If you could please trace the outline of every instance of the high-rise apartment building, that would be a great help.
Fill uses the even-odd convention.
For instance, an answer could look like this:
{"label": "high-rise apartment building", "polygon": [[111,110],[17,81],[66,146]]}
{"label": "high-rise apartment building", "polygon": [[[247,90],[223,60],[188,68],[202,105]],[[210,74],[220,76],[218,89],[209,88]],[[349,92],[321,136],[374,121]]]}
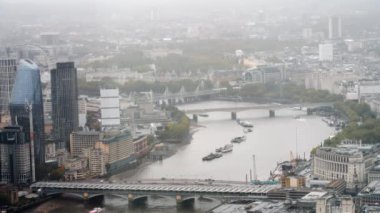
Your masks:
{"label": "high-rise apartment building", "polygon": [[31,170],[30,145],[25,136],[26,135],[23,131],[22,127],[18,126],[10,126],[0,130],[0,183],[20,185],[21,184],[27,184],[31,182]]}
{"label": "high-rise apartment building", "polygon": [[[77,129],[79,124],[78,115],[78,100],[77,77],[77,71],[74,65],[74,62],[66,62],[62,63],[57,63],[56,68],[51,70],[51,96],[52,108],[53,130],[53,134],[55,138],[62,141],[66,144],[66,149],[69,146],[70,134]],[[57,148],[63,148],[62,146]]]}
{"label": "high-rise apartment building", "polygon": [[14,82],[16,74],[17,67],[16,60],[14,59],[0,59],[0,110],[2,114],[9,112],[9,103]]}
{"label": "high-rise apartment building", "polygon": [[[31,135],[34,140],[34,151],[36,163],[41,165],[45,163],[44,156],[45,158],[44,150],[45,152],[44,141],[44,121],[43,108],[42,93],[40,77],[40,71],[37,65],[30,60],[20,60],[13,88],[9,107],[12,123],[22,127],[25,133],[30,133],[31,128],[29,119],[32,119],[33,129],[33,134],[27,134],[26,135],[26,141],[31,141]],[[31,113],[28,112],[31,106]],[[31,114],[33,118],[29,118]]]}
{"label": "high-rise apartment building", "polygon": [[342,22],[341,17],[337,16],[332,16],[330,17],[329,18],[328,25],[329,39],[335,39],[342,38]]}

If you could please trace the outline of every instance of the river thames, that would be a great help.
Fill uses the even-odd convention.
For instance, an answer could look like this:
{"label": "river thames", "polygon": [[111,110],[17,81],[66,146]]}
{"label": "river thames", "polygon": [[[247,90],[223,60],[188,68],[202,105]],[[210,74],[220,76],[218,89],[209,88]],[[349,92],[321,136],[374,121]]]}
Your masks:
{"label": "river thames", "polygon": [[[269,118],[269,110],[249,110],[237,113],[238,119],[251,122],[254,126],[253,131],[249,133],[244,133],[243,128],[232,120],[230,112],[210,112],[208,117],[198,117],[198,126],[191,142],[179,148],[176,154],[166,159],[152,163],[137,170],[132,176],[122,173],[113,177],[113,181],[123,181],[145,179],[177,178],[184,179],[205,179],[245,181],[253,166],[253,155],[255,155],[258,178],[263,180],[269,177],[270,171],[274,169],[277,163],[290,158],[290,151],[295,157],[296,151],[302,159],[304,156],[308,159],[312,148],[318,145],[325,139],[334,133],[334,129],[328,126],[316,115],[307,116],[305,111],[293,109],[282,109],[276,111],[276,118]],[[175,199],[170,197],[150,197],[146,206],[132,209],[127,207],[127,201],[125,197],[114,196],[106,197],[104,202],[105,212],[129,212],[133,213],[142,212],[204,212],[220,203],[216,200],[196,200],[194,209],[177,209]],[[48,212],[64,212],[87,212],[90,207],[77,202],[64,200],[53,200],[44,204],[44,206],[59,205],[62,206]],[[201,158],[218,148],[229,143],[232,138],[246,135],[247,140],[239,144],[234,144],[232,152],[225,154],[220,158],[205,162]],[[188,104],[179,106],[181,110],[192,109],[217,108],[239,106],[249,106],[253,103],[240,103],[212,101],[203,103]]]}

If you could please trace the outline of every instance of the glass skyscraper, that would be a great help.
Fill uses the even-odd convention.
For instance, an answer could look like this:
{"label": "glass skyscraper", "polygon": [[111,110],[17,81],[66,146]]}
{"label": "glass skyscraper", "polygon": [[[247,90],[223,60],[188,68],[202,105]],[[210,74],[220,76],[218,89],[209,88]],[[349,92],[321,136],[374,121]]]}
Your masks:
{"label": "glass skyscraper", "polygon": [[0,183],[12,184],[21,185],[30,183],[32,179],[31,176],[31,166],[30,145],[28,141],[26,141],[25,134],[21,126],[10,126],[0,130]]}
{"label": "glass skyscraper", "polygon": [[66,62],[62,63],[57,63],[56,68],[51,70],[51,90],[52,108],[53,130],[54,136],[56,140],[63,142],[64,147],[60,147],[63,145],[58,144],[58,148],[69,148],[70,135],[73,131],[77,129],[79,125],[78,114],[78,100],[77,77],[77,71],[74,65],[74,62]]}
{"label": "glass skyscraper", "polygon": [[[29,60],[20,60],[12,92],[11,99],[9,106],[11,117],[12,123],[19,126],[23,127],[25,133],[30,133],[29,117],[29,113],[27,109],[27,104],[31,104],[32,106],[33,123],[34,135],[33,133],[34,141],[34,151],[36,163],[41,165],[44,164],[44,121],[43,108],[42,93],[40,77],[40,71],[37,65],[33,62]],[[26,141],[30,142],[31,136],[30,134],[26,134]]]}
{"label": "glass skyscraper", "polygon": [[9,109],[8,107],[14,82],[17,68],[16,61],[15,59],[0,59],[0,109],[1,113],[7,113]]}

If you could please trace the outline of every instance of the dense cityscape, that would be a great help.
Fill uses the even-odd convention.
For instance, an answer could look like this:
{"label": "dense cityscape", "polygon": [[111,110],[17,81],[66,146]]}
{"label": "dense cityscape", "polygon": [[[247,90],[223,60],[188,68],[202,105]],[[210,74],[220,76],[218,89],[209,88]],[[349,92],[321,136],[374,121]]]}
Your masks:
{"label": "dense cityscape", "polygon": [[0,212],[178,212],[241,213],[266,212],[305,212],[328,213],[380,212],[380,53],[380,2],[373,0],[333,0],[328,3],[316,0],[258,0],[254,1],[206,0],[152,0],[132,1],[72,0],[52,2],[47,0],[0,0]]}

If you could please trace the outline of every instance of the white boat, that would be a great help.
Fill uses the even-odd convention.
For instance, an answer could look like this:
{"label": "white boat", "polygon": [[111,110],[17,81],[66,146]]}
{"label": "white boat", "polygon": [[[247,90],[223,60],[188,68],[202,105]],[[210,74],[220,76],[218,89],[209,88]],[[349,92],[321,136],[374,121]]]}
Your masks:
{"label": "white boat", "polygon": [[240,121],[240,125],[246,128],[252,128],[253,126],[254,125],[247,121]]}
{"label": "white boat", "polygon": [[99,207],[97,207],[95,208],[88,213],[99,213],[103,212],[103,209]]}
{"label": "white boat", "polygon": [[236,137],[231,140],[232,143],[240,143],[246,140],[246,136],[239,136],[241,137]]}
{"label": "white boat", "polygon": [[233,145],[232,144],[228,144],[224,146],[221,152],[223,153],[232,152],[233,150]]}

